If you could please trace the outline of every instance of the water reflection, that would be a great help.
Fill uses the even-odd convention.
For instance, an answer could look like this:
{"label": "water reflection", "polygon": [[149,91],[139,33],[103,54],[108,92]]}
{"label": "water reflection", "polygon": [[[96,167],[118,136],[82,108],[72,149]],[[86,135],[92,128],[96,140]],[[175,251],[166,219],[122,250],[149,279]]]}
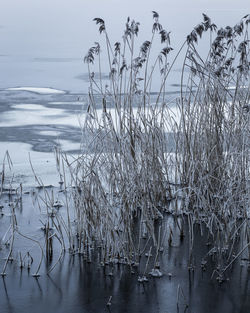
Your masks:
{"label": "water reflection", "polygon": [[[162,279],[150,279],[149,283],[141,284],[137,283],[137,275],[133,275],[128,267],[121,265],[114,265],[114,276],[108,276],[110,269],[92,263],[88,263],[79,255],[70,256],[67,254],[50,275],[44,275],[37,279],[30,276],[27,270],[19,271],[12,271],[0,280],[0,286],[1,312],[51,312],[109,312],[146,312],[150,313],[161,312],[233,312],[244,312],[250,306],[249,281],[244,268],[241,275],[235,269],[232,274],[231,280],[221,285],[214,281],[210,281],[210,275],[197,267],[194,272],[188,271],[186,266],[181,261],[186,257],[185,244],[168,254],[167,269],[173,273],[171,280],[166,273]],[[111,306],[107,308],[106,304],[112,295]]]}

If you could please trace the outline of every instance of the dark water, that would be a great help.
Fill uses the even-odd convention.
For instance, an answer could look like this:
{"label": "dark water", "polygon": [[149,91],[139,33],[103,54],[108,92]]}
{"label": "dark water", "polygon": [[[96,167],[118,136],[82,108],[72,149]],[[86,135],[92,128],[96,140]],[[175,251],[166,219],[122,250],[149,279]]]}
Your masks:
{"label": "dark water", "polygon": [[[173,269],[173,276],[171,280],[166,277],[159,279],[152,279],[143,285],[138,283],[136,275],[132,276],[127,269],[121,267],[115,271],[114,277],[109,277],[105,269],[84,263],[79,257],[66,257],[51,276],[43,276],[38,279],[29,276],[26,271],[21,272],[14,268],[8,276],[0,279],[1,312],[5,313],[16,312],[88,312],[135,312],[163,313],[168,312],[226,312],[231,313],[240,312],[249,313],[249,284],[247,278],[240,277],[221,286],[213,282],[209,282],[208,277],[202,277],[199,272],[189,276],[187,272],[179,264],[175,266],[170,264],[169,269]],[[176,303],[178,285],[185,296],[181,294],[178,307]],[[112,295],[111,305],[108,309],[106,304]]]}
{"label": "dark water", "polygon": [[[142,264],[139,268],[121,264],[99,265],[97,253],[92,263],[88,263],[80,254],[70,255],[67,251],[61,260],[49,275],[45,274],[55,264],[59,256],[59,248],[55,241],[53,257],[47,262],[44,257],[40,272],[41,276],[37,278],[31,276],[36,270],[41,254],[37,245],[17,234],[15,238],[13,254],[14,260],[8,264],[6,271],[7,275],[0,278],[0,313],[24,312],[51,313],[82,312],[91,313],[108,312],[135,313],[139,312],[156,313],[178,312],[207,313],[211,312],[244,313],[249,312],[250,304],[250,289],[248,263],[246,259],[238,261],[225,275],[226,280],[220,285],[216,279],[216,272],[211,279],[214,268],[213,258],[207,257],[208,263],[206,271],[201,270],[201,262],[212,246],[207,246],[208,238],[204,226],[202,227],[203,237],[200,226],[195,227],[195,233],[194,252],[192,260],[193,270],[188,269],[189,251],[189,241],[186,223],[183,242],[179,237],[176,224],[172,216],[166,216],[164,220],[172,226],[174,235],[171,245],[165,244],[163,251],[160,255],[162,278],[153,278],[148,275],[149,281],[142,284],[138,282],[138,277],[144,270],[146,256],[142,256]],[[16,216],[19,231],[28,236],[44,243],[44,233],[41,229],[41,221],[46,220],[45,210],[41,201],[38,207],[39,196],[44,197],[43,191],[35,189],[23,195],[22,204],[16,210]],[[7,193],[2,196],[1,202],[4,206],[0,221],[0,231],[1,239],[11,221],[9,204],[15,201],[16,195],[9,197]],[[24,255],[29,250],[34,260],[29,271],[26,265],[21,271],[20,266],[19,252]],[[5,246],[1,244],[0,255],[0,266],[2,270],[8,250]],[[58,193],[58,188],[47,188],[47,193],[52,194],[62,200],[64,193]],[[65,208],[61,207],[60,215],[64,218],[66,213]],[[111,306],[106,306],[111,296]],[[149,271],[153,266],[149,264]]]}

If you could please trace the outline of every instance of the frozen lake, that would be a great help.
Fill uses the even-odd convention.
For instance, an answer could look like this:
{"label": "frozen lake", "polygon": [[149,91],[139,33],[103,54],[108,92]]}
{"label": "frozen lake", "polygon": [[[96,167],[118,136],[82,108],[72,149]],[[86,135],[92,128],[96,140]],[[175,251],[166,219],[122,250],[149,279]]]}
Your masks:
{"label": "frozen lake", "polygon": [[[8,151],[14,166],[15,178],[19,184],[21,179],[25,186],[31,186],[34,182],[34,176],[29,161],[29,155],[38,175],[46,185],[57,183],[56,166],[54,152],[55,147],[59,147],[64,153],[76,155],[80,152],[82,139],[82,126],[85,120],[88,100],[86,94],[72,93],[66,91],[47,88],[18,87],[16,88],[0,89],[0,161],[3,161],[6,151]],[[101,102],[97,98],[97,102],[101,107],[96,109],[100,120],[102,115]],[[176,92],[171,92],[167,95],[167,99],[173,100],[177,96]],[[110,107],[108,110],[115,120],[114,109]],[[171,114],[176,117],[174,108],[171,108]],[[152,101],[155,101],[156,96],[152,95]],[[135,105],[134,109],[135,113],[137,109]]]}
{"label": "frozen lake", "polygon": [[54,184],[57,180],[54,150],[56,146],[69,153],[75,153],[80,150],[81,136],[81,131],[80,126],[82,113],[86,105],[85,100],[86,96],[82,95],[80,100],[78,95],[53,90],[41,89],[29,91],[23,90],[0,90],[0,159],[2,163],[6,151],[9,152],[13,164],[13,168],[17,182],[21,181],[26,185],[30,185],[34,184],[34,176],[29,161],[29,154],[35,169],[45,184]]}
{"label": "frozen lake", "polygon": [[[202,19],[202,13],[206,13],[217,26],[234,25],[250,11],[250,0],[217,0],[191,1],[181,0],[172,1],[160,0],[151,1],[89,0],[21,0],[1,0],[0,15],[0,166],[8,150],[14,167],[9,171],[7,161],[5,168],[9,187],[19,188],[22,183],[24,193],[22,201],[18,200],[18,194],[5,191],[0,199],[0,273],[4,265],[10,247],[1,240],[6,237],[12,220],[12,206],[16,205],[16,215],[19,230],[37,240],[44,243],[44,232],[41,227],[46,220],[44,204],[41,199],[45,197],[44,192],[65,202],[64,195],[58,184],[60,178],[57,172],[54,148],[59,147],[69,155],[76,157],[81,149],[82,130],[81,125],[84,119],[88,101],[89,77],[83,59],[88,49],[96,41],[103,43],[103,39],[92,19],[99,16],[105,20],[112,44],[121,38],[126,20],[128,16],[140,22],[140,42],[150,40],[152,32],[152,10],[159,12],[161,25],[172,33],[171,45],[174,49],[172,60],[188,34]],[[138,275],[144,271],[121,264],[110,264],[104,267],[96,263],[87,263],[82,255],[65,253],[51,274],[47,275],[48,270],[57,262],[60,251],[58,242],[54,246],[54,254],[49,262],[44,259],[41,268],[41,277],[35,278],[31,275],[37,265],[41,253],[36,245],[18,235],[14,246],[13,261],[8,263],[6,277],[0,277],[0,313],[7,313],[65,313],[71,312],[98,313],[102,312],[139,313],[222,313],[242,313],[249,312],[250,305],[249,260],[246,254],[237,261],[226,281],[220,286],[215,279],[211,280],[213,260],[211,256],[207,271],[203,271],[201,265],[204,255],[209,255],[208,234],[202,237],[200,225],[195,226],[195,262],[193,270],[188,270],[189,249],[187,220],[185,220],[185,234],[183,242],[177,237],[178,228],[174,218],[170,216],[165,220],[170,221],[174,234],[171,248],[167,243],[161,256],[163,277],[159,279],[151,277],[148,283],[138,284]],[[182,60],[180,55],[168,80],[168,98],[173,99],[179,95]],[[26,268],[20,269],[20,257],[27,255],[28,251],[35,259],[30,271]],[[44,191],[38,188],[33,170],[46,187]],[[159,91],[159,82],[156,78],[152,84],[152,91]],[[107,63],[104,58],[102,68],[104,75],[108,77]],[[66,209],[64,204],[59,214],[66,219]],[[206,49],[206,42],[200,46],[202,54]],[[110,308],[106,305],[112,295],[112,304]]]}

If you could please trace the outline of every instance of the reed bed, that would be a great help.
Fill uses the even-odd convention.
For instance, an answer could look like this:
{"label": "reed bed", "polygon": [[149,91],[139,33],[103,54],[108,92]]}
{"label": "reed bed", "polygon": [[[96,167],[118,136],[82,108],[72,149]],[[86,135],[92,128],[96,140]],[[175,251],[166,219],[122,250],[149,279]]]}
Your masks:
{"label": "reed bed", "polygon": [[[60,176],[60,185],[63,189],[66,212],[64,219],[54,213],[55,203],[54,195],[48,193],[42,184],[38,182],[45,191],[44,202],[47,212],[47,219],[44,223],[45,239],[45,253],[48,260],[53,252],[53,239],[57,239],[61,248],[61,252],[58,263],[67,246],[72,254],[82,254],[87,262],[92,262],[97,254],[100,265],[120,263],[139,267],[139,282],[147,282],[147,274],[161,278],[161,252],[171,246],[176,232],[182,241],[185,234],[184,228],[188,225],[189,269],[193,271],[195,262],[195,229],[199,224],[202,233],[205,224],[209,248],[200,265],[205,270],[208,259],[212,256],[216,276],[219,282],[224,281],[225,274],[242,255],[250,260],[249,205],[250,110],[249,99],[249,50],[248,27],[250,19],[248,14],[235,26],[218,29],[204,13],[203,21],[192,30],[177,53],[173,52],[169,31],[165,30],[160,23],[158,13],[153,11],[153,22],[151,38],[139,45],[139,23],[128,18],[121,41],[111,44],[105,22],[100,18],[94,19],[103,38],[104,48],[97,42],[89,49],[84,59],[87,64],[90,82],[86,117],[82,125],[82,154],[73,160],[63,153],[56,151],[57,166]],[[170,99],[168,95],[168,79],[177,59],[184,55],[182,71],[180,77],[180,93],[176,99]],[[207,43],[207,55],[202,55],[198,45],[204,38]],[[159,91],[152,93],[152,83],[156,78],[159,83]],[[103,63],[108,64],[109,72],[108,78],[102,73]],[[167,220],[170,213],[174,219],[173,225]],[[161,46],[159,54],[155,53],[160,41]],[[13,223],[12,232],[17,234],[17,228]],[[66,176],[66,171],[70,172],[70,182]],[[55,232],[49,231],[52,224]]]}
{"label": "reed bed", "polygon": [[[194,256],[192,252],[194,238],[193,229],[195,223],[205,223],[212,238],[212,250],[217,258],[219,278],[235,259],[237,252],[249,250],[249,119],[249,48],[248,31],[249,15],[245,16],[236,26],[218,29],[211,21],[209,17],[203,14],[203,20],[187,37],[181,48],[174,57],[170,43],[170,32],[163,29],[157,12],[153,12],[152,38],[138,45],[139,24],[128,17],[121,41],[111,45],[105,22],[99,18],[94,19],[104,40],[104,53],[99,43],[90,48],[84,60],[88,65],[90,83],[87,114],[83,127],[83,153],[75,162],[72,177],[75,186],[74,195],[80,248],[86,251],[97,243],[102,252],[101,263],[122,259],[129,264],[139,263],[143,249],[143,238],[148,238],[150,249],[156,259],[160,248],[161,233],[168,231],[168,241],[172,232],[165,229],[160,230],[155,225],[155,220],[163,220],[166,212],[170,212],[176,216],[187,217],[189,225],[190,253],[189,263],[192,268]],[[180,96],[175,99],[175,108],[167,96],[167,80],[178,56],[185,53],[181,77]],[[109,81],[105,80],[102,71],[102,53],[106,56],[109,67]],[[204,35],[208,42],[208,53],[204,58],[199,51],[199,43]],[[151,87],[154,77],[160,78],[159,91],[153,97]],[[159,54],[154,56],[154,44],[160,39],[162,46]]]}

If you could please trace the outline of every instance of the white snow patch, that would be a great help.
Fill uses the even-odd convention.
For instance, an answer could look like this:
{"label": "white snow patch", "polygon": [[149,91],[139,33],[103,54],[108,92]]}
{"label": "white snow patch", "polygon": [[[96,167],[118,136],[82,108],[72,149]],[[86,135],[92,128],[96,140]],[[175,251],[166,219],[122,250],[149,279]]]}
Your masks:
{"label": "white snow patch", "polygon": [[41,94],[65,94],[65,91],[51,88],[37,87],[11,87],[13,88],[8,88],[5,90],[12,91],[27,91],[36,93]]}

